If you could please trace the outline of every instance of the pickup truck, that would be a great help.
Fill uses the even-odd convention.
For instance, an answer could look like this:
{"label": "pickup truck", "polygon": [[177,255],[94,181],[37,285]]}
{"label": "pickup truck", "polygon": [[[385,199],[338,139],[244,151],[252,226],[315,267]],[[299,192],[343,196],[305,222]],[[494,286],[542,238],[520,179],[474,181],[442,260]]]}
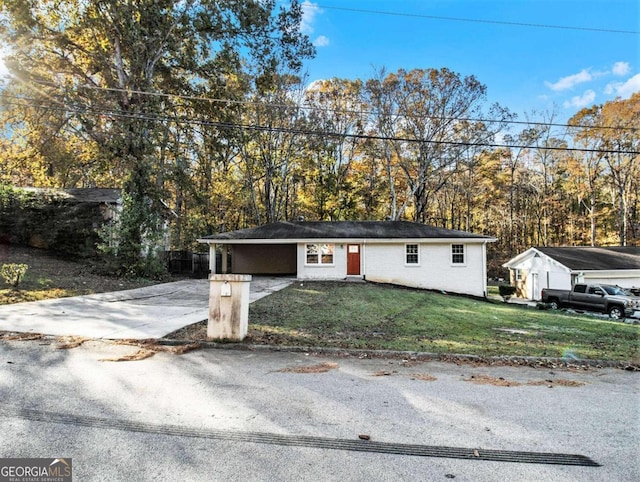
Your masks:
{"label": "pickup truck", "polygon": [[547,289],[542,289],[542,301],[549,304],[554,309],[564,307],[608,313],[611,318],[615,319],[619,319],[627,317],[633,317],[636,311],[640,314],[640,297],[634,296],[629,292],[624,289],[617,286],[601,284],[576,284],[571,291],[567,290]]}

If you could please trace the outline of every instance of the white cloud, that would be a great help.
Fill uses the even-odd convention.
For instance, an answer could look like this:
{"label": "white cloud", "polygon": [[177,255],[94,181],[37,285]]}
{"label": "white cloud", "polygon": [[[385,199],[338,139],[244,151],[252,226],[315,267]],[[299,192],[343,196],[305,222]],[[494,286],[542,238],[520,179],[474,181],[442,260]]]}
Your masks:
{"label": "white cloud", "polygon": [[305,34],[310,34],[314,32],[314,26],[313,26],[316,15],[322,13],[322,9],[319,8],[318,4],[315,4],[307,0],[302,3],[302,11],[301,32]]}
{"label": "white cloud", "polygon": [[568,90],[581,83],[587,82],[592,80],[593,78],[592,74],[586,69],[584,69],[576,74],[571,75],[561,78],[557,82],[553,83],[547,81],[545,83],[551,90],[556,91]]}
{"label": "white cloud", "polygon": [[313,45],[317,47],[324,47],[329,45],[330,43],[329,38],[323,35],[319,35],[313,42]]}
{"label": "white cloud", "polygon": [[612,70],[613,74],[619,76],[624,76],[630,73],[631,70],[628,62],[616,62],[613,67]]}
{"label": "white cloud", "polygon": [[578,108],[582,108],[587,106],[593,104],[596,97],[596,93],[592,90],[586,90],[582,96],[576,96],[572,97],[570,101],[564,101],[564,107],[566,108],[573,107]]}
{"label": "white cloud", "polygon": [[615,94],[615,95],[624,99],[631,97],[631,95],[637,92],[640,92],[640,74],[636,74],[624,82],[613,82],[608,84],[605,89],[605,93],[609,95]]}

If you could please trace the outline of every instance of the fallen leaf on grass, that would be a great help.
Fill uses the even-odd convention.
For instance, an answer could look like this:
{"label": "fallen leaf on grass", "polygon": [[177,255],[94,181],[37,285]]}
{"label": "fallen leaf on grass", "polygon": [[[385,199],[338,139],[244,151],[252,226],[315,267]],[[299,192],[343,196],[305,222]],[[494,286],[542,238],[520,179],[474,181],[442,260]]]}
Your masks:
{"label": "fallen leaf on grass", "polygon": [[390,376],[394,373],[387,371],[377,371],[379,372],[372,373],[371,376],[379,377],[380,376]]}
{"label": "fallen leaf on grass", "polygon": [[469,378],[465,379],[465,380],[473,383],[480,384],[499,386],[509,387],[514,386],[518,386],[522,385],[521,383],[507,380],[501,377],[497,378],[484,375],[479,375],[473,376],[473,375]]}
{"label": "fallen leaf on grass", "polygon": [[338,369],[338,363],[328,362],[324,362],[319,364],[314,365],[310,365],[295,367],[289,367],[278,370],[276,372],[289,373],[322,373],[327,372],[333,369]]}

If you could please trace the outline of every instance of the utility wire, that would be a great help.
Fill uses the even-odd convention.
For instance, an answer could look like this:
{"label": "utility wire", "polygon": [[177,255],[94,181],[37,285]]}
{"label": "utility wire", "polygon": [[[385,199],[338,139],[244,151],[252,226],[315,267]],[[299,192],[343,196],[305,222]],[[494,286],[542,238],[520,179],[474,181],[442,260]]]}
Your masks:
{"label": "utility wire", "polygon": [[[343,109],[339,110],[305,105],[292,105],[244,100],[238,100],[185,95],[160,92],[154,92],[116,88],[112,88],[88,85],[79,85],[78,88],[141,95],[155,96],[167,98],[174,98],[184,100],[201,101],[231,105],[295,109],[299,109],[307,111],[328,112],[340,114],[373,115],[375,111],[367,110]],[[477,122],[522,125],[544,127],[559,127],[569,129],[623,130],[640,131],[639,127],[617,126],[576,125],[548,122],[477,118],[424,116],[425,119],[433,119],[449,121]],[[38,81],[37,84],[58,88],[61,87],[52,82]],[[395,111],[387,116],[408,117]]]}
{"label": "utility wire", "polygon": [[149,121],[203,126],[228,129],[235,129],[303,135],[371,140],[402,142],[423,144],[444,145],[463,147],[476,147],[522,149],[528,149],[554,151],[611,154],[640,155],[640,151],[630,151],[622,150],[551,146],[544,146],[513,144],[503,144],[479,142],[464,142],[429,140],[391,136],[351,133],[343,133],[283,127],[266,126],[204,120],[174,116],[165,116],[129,113],[113,110],[89,108],[75,108],[67,106],[48,106],[20,103],[8,103],[12,105],[78,114],[88,114]]}
{"label": "utility wire", "polygon": [[493,24],[524,27],[571,30],[597,32],[604,33],[615,33],[636,35],[640,34],[640,31],[632,30],[625,30],[602,28],[582,27],[544,24],[489,20],[428,15],[374,10],[320,5],[315,5],[314,7],[323,9],[382,15],[407,17],[451,21]]}

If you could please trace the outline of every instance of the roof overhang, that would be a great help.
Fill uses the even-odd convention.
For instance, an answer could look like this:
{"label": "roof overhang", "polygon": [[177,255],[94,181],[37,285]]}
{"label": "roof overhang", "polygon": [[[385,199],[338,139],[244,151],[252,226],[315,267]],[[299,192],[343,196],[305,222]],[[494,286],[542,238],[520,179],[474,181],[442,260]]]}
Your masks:
{"label": "roof overhang", "polygon": [[556,266],[569,273],[572,271],[567,267],[534,247],[532,247],[503,264],[502,263],[502,267],[510,269],[518,269],[519,265],[520,265],[529,259],[536,256],[540,258],[544,258],[548,262]]}
{"label": "roof overhang", "polygon": [[355,244],[402,244],[409,243],[432,244],[484,244],[497,241],[497,238],[323,238],[269,239],[227,239],[201,238],[196,240],[200,243],[213,245],[232,244],[236,245],[295,244],[312,243]]}
{"label": "roof overhang", "polygon": [[599,277],[624,278],[640,278],[640,269],[633,269],[627,270],[621,269],[619,270],[572,270],[571,274],[581,275],[589,277],[588,275],[594,275]]}

